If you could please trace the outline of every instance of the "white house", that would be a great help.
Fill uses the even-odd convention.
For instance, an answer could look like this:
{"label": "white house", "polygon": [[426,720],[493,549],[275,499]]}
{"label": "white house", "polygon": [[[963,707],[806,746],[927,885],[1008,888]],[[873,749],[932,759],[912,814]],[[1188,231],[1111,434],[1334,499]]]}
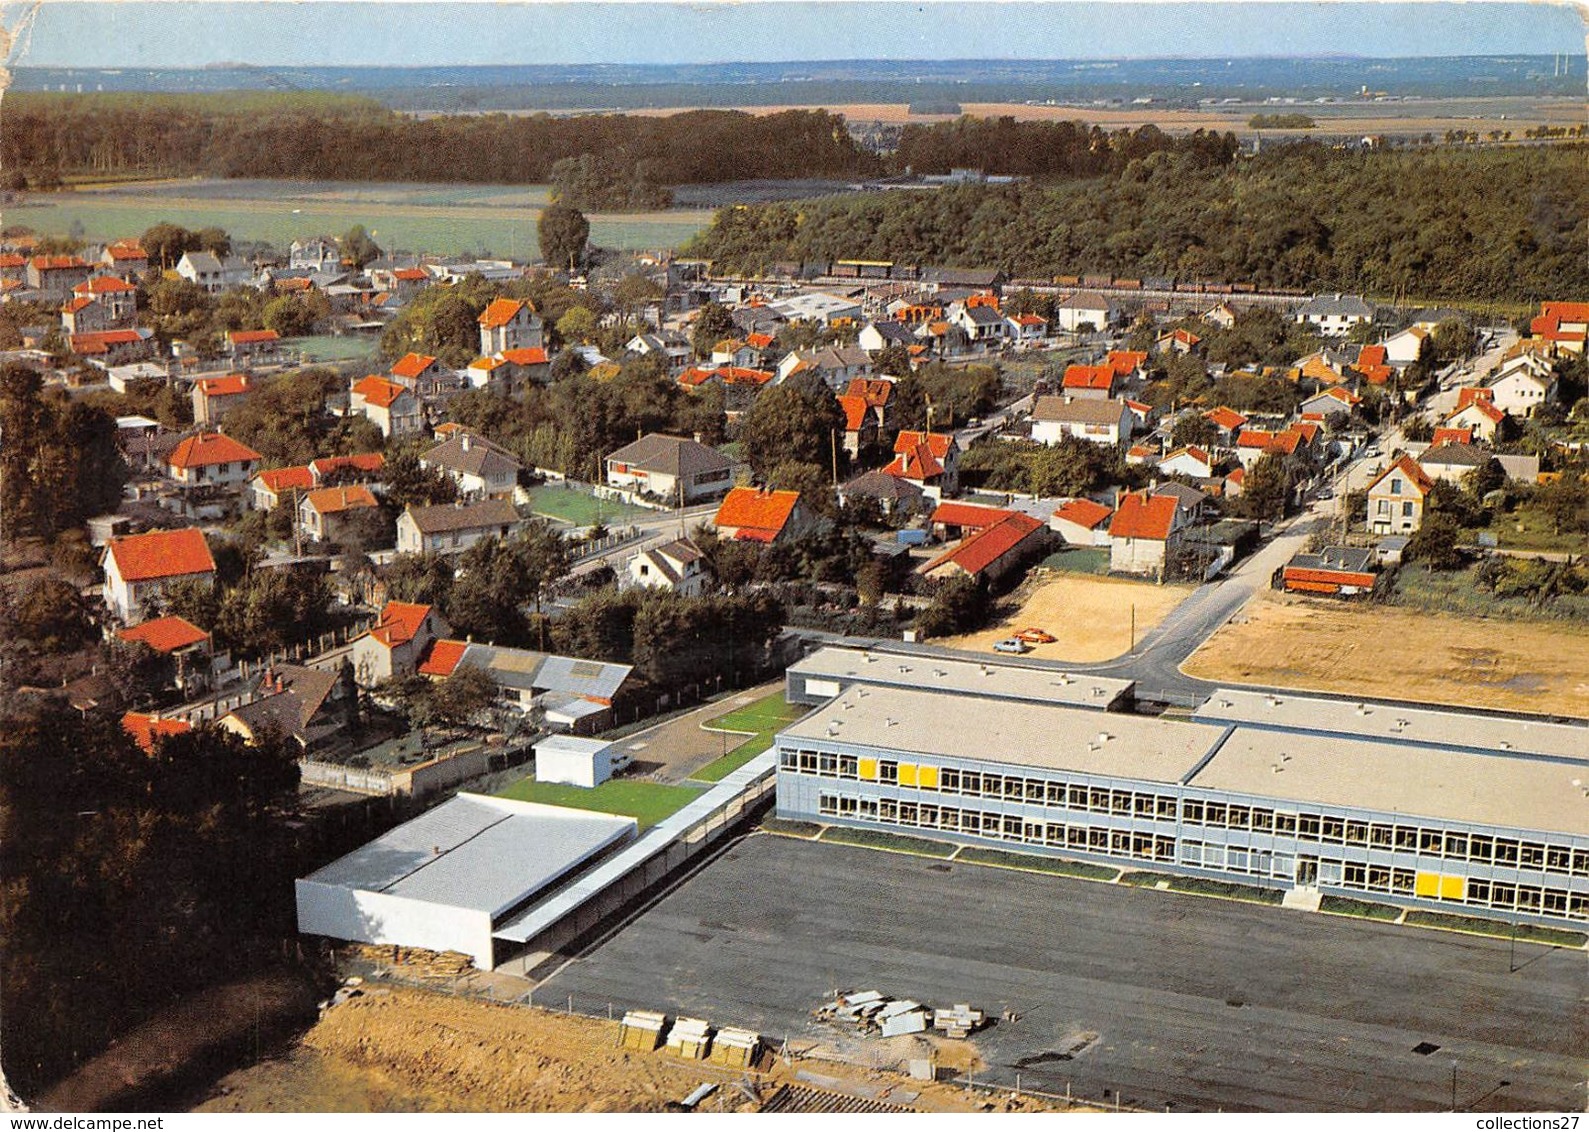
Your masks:
{"label": "white house", "polygon": [[1068,436],[1099,444],[1114,445],[1129,439],[1134,417],[1126,403],[1117,399],[1080,399],[1046,394],[1036,400],[1032,413],[1032,440],[1047,445],[1056,444]]}
{"label": "white house", "polygon": [[1328,336],[1345,336],[1356,326],[1372,321],[1375,311],[1361,297],[1336,294],[1332,296],[1317,296],[1297,309],[1296,322],[1312,325],[1320,334]]}
{"label": "white house", "polygon": [[1182,512],[1174,496],[1131,493],[1123,497],[1109,525],[1111,555],[1109,568],[1114,572],[1162,576],[1181,537],[1184,523]]}
{"label": "white house", "polygon": [[1488,385],[1494,407],[1514,417],[1531,417],[1540,406],[1551,401],[1556,394],[1557,382],[1552,372],[1542,374],[1526,366],[1513,366],[1505,369],[1502,375]]}
{"label": "white house", "polygon": [[102,593],[107,606],[122,622],[133,623],[142,620],[147,606],[179,583],[193,581],[213,585],[216,566],[203,532],[196,527],[181,530],[157,531],[111,539],[107,545],[102,562],[105,575]]}
{"label": "white house", "polygon": [[1397,367],[1407,366],[1417,361],[1429,336],[1429,332],[1415,324],[1384,340],[1386,362]]}
{"label": "white house", "polygon": [[1110,507],[1085,498],[1077,498],[1069,501],[1055,511],[1049,520],[1049,527],[1059,535],[1068,545],[1094,547],[1110,545],[1108,528],[1113,512]]}
{"label": "white house", "polygon": [[503,497],[475,502],[416,507],[411,503],[397,519],[396,548],[401,553],[427,553],[450,554],[460,553],[484,538],[508,538],[525,525],[510,501]]}
{"label": "white house", "polygon": [[400,439],[421,434],[425,429],[424,413],[417,397],[404,386],[379,375],[369,375],[352,384],[350,391],[350,411],[363,415],[379,428],[383,436],[392,439]]}
{"label": "white house", "polygon": [[511,497],[515,489],[521,464],[510,452],[482,437],[463,430],[423,453],[420,458],[421,467],[428,469],[439,468],[456,483],[461,494],[472,497]]}
{"label": "white house", "polygon": [[629,559],[626,572],[629,586],[667,589],[687,597],[699,596],[711,583],[711,567],[704,555],[690,540],[681,538],[641,552]]}
{"label": "white house", "polygon": [[222,433],[202,431],[181,441],[166,458],[168,476],[185,487],[240,487],[247,484],[258,471],[262,458],[261,454]]}
{"label": "white house", "polygon": [[1212,474],[1213,462],[1208,452],[1194,444],[1173,450],[1160,460],[1158,466],[1161,471],[1167,474],[1177,474],[1196,479],[1208,479]]}
{"label": "white house", "polygon": [[1095,330],[1100,330],[1115,322],[1118,312],[1112,301],[1098,292],[1078,291],[1055,306],[1055,321],[1060,330],[1075,333],[1083,324],[1090,324]]}
{"label": "white house", "polygon": [[678,506],[721,498],[733,485],[734,461],[712,448],[689,438],[652,433],[610,454],[605,461],[607,485],[616,489],[654,495]]}
{"label": "white house", "polygon": [[247,285],[252,281],[253,273],[247,261],[237,257],[227,257],[224,261],[207,251],[185,252],[174,268],[180,277],[199,286],[212,295],[237,287]]}
{"label": "white house", "polygon": [[499,298],[492,301],[478,318],[480,334],[480,354],[485,355],[497,354],[512,350],[544,347],[544,324],[532,304],[526,301]]}

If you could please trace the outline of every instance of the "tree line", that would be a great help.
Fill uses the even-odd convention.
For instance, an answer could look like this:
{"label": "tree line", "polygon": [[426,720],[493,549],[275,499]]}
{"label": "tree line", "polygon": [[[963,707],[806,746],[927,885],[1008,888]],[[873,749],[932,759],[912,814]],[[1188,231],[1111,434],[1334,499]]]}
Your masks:
{"label": "tree line", "polygon": [[736,111],[701,110],[663,117],[608,115],[452,116],[418,119],[358,98],[250,94],[179,97],[135,94],[76,95],[31,93],[9,95],[0,136],[0,167],[25,170],[35,184],[40,173],[157,173],[237,178],[308,178],[362,181],[459,181],[481,183],[545,183],[560,163],[593,157],[593,175],[616,175],[635,186],[749,179],[870,175],[880,171],[879,159],[853,143],[840,116],[821,111],[794,110],[759,116]]}
{"label": "tree line", "polygon": [[1193,153],[1160,151],[1130,161],[1117,173],[1070,184],[950,187],[937,192],[853,195],[725,209],[684,251],[714,260],[719,270],[758,271],[784,261],[812,262],[854,258],[999,267],[1016,276],[1042,277],[1083,272],[1249,280],[1258,286],[1409,294],[1429,299],[1474,299],[1528,302],[1584,290],[1583,248],[1589,243],[1589,180],[1582,176],[1584,148],[1405,151],[1346,151],[1298,141],[1228,165],[1208,164]]}

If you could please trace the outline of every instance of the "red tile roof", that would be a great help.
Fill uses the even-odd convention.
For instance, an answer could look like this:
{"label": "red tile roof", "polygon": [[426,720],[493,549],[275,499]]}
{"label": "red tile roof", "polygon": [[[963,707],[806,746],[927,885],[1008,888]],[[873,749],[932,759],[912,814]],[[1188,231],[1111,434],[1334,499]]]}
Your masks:
{"label": "red tile roof", "polygon": [[113,260],[140,261],[147,262],[148,257],[146,251],[138,244],[134,242],[118,242],[112,244],[106,249]]}
{"label": "red tile roof", "polygon": [[489,329],[494,329],[508,324],[528,305],[522,301],[504,298],[497,298],[486,307],[478,319],[479,324]]}
{"label": "red tile roof", "polygon": [[1002,519],[965,539],[955,548],[935,558],[925,569],[930,572],[946,564],[953,563],[974,578],[1009,553],[1035,533],[1044,529],[1044,523],[1023,513],[1009,513]]}
{"label": "red tile roof", "polygon": [[761,541],[770,541],[778,536],[786,526],[800,498],[799,492],[769,490],[750,487],[736,487],[724,498],[714,519],[715,526],[737,528],[736,538],[746,538]]}
{"label": "red tile roof", "polygon": [[390,373],[396,376],[411,379],[417,378],[438,360],[434,357],[411,352],[400,359],[390,367]]}
{"label": "red tile roof", "polygon": [[863,397],[842,394],[837,396],[837,400],[845,416],[845,431],[854,432],[859,431],[865,424],[869,411],[869,406]]}
{"label": "red tile roof", "polygon": [[398,398],[407,392],[405,387],[378,375],[368,375],[352,386],[352,392],[363,397],[366,403],[382,408],[390,408]]}
{"label": "red tile roof", "polygon": [[1485,387],[1463,387],[1458,390],[1457,408],[1461,409],[1475,402],[1493,402],[1494,394],[1492,389]]}
{"label": "red tile roof", "polygon": [[927,433],[910,430],[902,430],[897,435],[894,450],[896,454],[913,450],[924,444],[939,461],[946,459],[954,442],[954,435],[946,433]]}
{"label": "red tile roof", "polygon": [[310,467],[306,465],[284,467],[262,471],[254,477],[265,489],[278,495],[287,491],[312,489],[314,482],[314,477]]}
{"label": "red tile roof", "polygon": [[746,336],[746,343],[753,348],[760,350],[764,350],[773,345],[775,341],[775,336],[764,333],[751,333]]}
{"label": "red tile roof", "polygon": [[1446,417],[1448,421],[1471,409],[1487,419],[1494,424],[1500,424],[1506,417],[1506,413],[1497,407],[1488,399],[1481,399],[1475,398]]}
{"label": "red tile roof", "polygon": [[928,443],[919,443],[899,453],[891,463],[883,469],[884,474],[907,480],[924,483],[929,479],[942,475],[945,470],[943,465],[933,453]]}
{"label": "red tile roof", "polygon": [[340,470],[353,469],[361,472],[372,473],[379,472],[384,468],[385,458],[382,453],[363,453],[359,454],[319,458],[311,462],[309,468],[315,477],[321,479]]}
{"label": "red tile roof", "polygon": [[258,452],[219,432],[201,432],[180,442],[167,458],[166,462],[169,466],[180,469],[193,468],[236,462],[260,461],[262,457]]}
{"label": "red tile roof", "polygon": [[73,353],[81,355],[108,353],[111,347],[141,343],[145,340],[137,330],[128,328],[70,335],[69,348]]}
{"label": "red tile roof", "polygon": [[87,307],[94,305],[96,300],[90,296],[79,296],[67,302],[62,308],[63,313],[74,314],[79,312]]}
{"label": "red tile roof", "polygon": [[344,486],[323,488],[311,491],[306,497],[308,505],[322,514],[336,514],[358,509],[374,508],[378,506],[377,501],[366,487],[359,485]]}
{"label": "red tile roof", "polygon": [[1575,302],[1547,301],[1542,303],[1541,310],[1543,315],[1556,318],[1560,323],[1589,324],[1589,302]]}
{"label": "red tile roof", "polygon": [[1362,345],[1357,360],[1357,368],[1361,369],[1365,366],[1380,366],[1385,364],[1387,359],[1387,351],[1385,345]]}
{"label": "red tile roof", "polygon": [[430,277],[422,268],[414,267],[398,269],[391,274],[395,280],[406,281],[423,281]]}
{"label": "red tile roof", "polygon": [[451,640],[435,640],[417,670],[420,674],[428,676],[445,677],[449,676],[454,672],[468,647],[468,642]]}
{"label": "red tile roof", "polygon": [[1245,425],[1247,418],[1238,412],[1225,406],[1221,406],[1213,410],[1207,412],[1203,415],[1224,431],[1235,431]]}
{"label": "red tile roof", "polygon": [[146,754],[153,754],[158,740],[192,730],[192,725],[185,720],[165,719],[142,713],[128,712],[123,716],[122,726]]}
{"label": "red tile roof", "polygon": [[1168,462],[1183,454],[1191,457],[1195,460],[1206,465],[1211,463],[1210,455],[1199,446],[1190,445],[1173,450],[1164,457],[1162,462]]}
{"label": "red tile roof", "polygon": [[1431,440],[1431,448],[1450,443],[1471,444],[1473,439],[1473,430],[1471,426],[1462,428],[1452,427],[1439,427],[1434,429]]}
{"label": "red tile roof", "polygon": [[30,262],[36,271],[45,271],[89,268],[89,264],[76,255],[60,255],[58,256],[36,256]]}
{"label": "red tile roof", "polygon": [[1085,498],[1078,498],[1068,502],[1054,512],[1054,518],[1075,524],[1089,530],[1094,529],[1113,514],[1112,509],[1107,506]]}
{"label": "red tile roof", "polygon": [[215,572],[215,564],[202,531],[196,527],[169,531],[157,531],[111,539],[107,549],[107,561],[113,559],[121,578],[128,582],[146,581]]}
{"label": "red tile roof", "polygon": [[1371,493],[1383,481],[1398,471],[1405,476],[1418,488],[1421,495],[1426,494],[1433,488],[1434,481],[1410,455],[1403,455],[1369,483],[1367,490]]}
{"label": "red tile roof", "polygon": [[549,362],[547,351],[543,348],[533,347],[507,350],[502,353],[503,359],[511,364],[523,366],[543,365]]}
{"label": "red tile roof", "polygon": [[268,329],[258,330],[234,330],[226,332],[226,337],[229,343],[235,346],[265,343],[279,340],[281,336],[277,331]]}
{"label": "red tile roof", "polygon": [[1139,351],[1110,351],[1103,363],[1113,369],[1116,375],[1122,377],[1127,376],[1141,366],[1145,364],[1149,356],[1147,352]]}
{"label": "red tile roof", "polygon": [[984,528],[992,525],[1015,513],[1011,510],[957,501],[945,501],[938,504],[931,517],[931,523],[966,528]]}
{"label": "red tile roof", "polygon": [[28,261],[26,257],[13,253],[0,254],[0,269],[25,267]]}
{"label": "red tile roof", "polygon": [[1109,537],[1162,541],[1169,538],[1177,512],[1177,499],[1172,495],[1147,495],[1132,493],[1122,498],[1109,528]]}
{"label": "red tile roof", "polygon": [[116,636],[125,641],[141,641],[155,651],[164,654],[207,640],[210,635],[182,617],[173,615],[146,621],[130,628],[119,630]]}
{"label": "red tile roof", "polygon": [[74,293],[87,294],[136,293],[136,287],[117,277],[116,276],[98,276],[79,284],[74,287]]}
{"label": "red tile roof", "polygon": [[206,397],[210,397],[246,394],[252,390],[250,379],[245,374],[235,373],[221,377],[200,379],[197,383],[198,388]]}
{"label": "red tile roof", "polygon": [[371,629],[369,635],[388,648],[413,640],[431,610],[431,605],[390,601],[382,609],[380,619],[376,626]]}
{"label": "red tile roof", "polygon": [[1112,389],[1115,376],[1113,367],[1106,365],[1095,366],[1071,365],[1065,371],[1062,384],[1064,388],[1077,388],[1108,391]]}
{"label": "red tile roof", "polygon": [[852,378],[845,389],[845,395],[862,397],[870,407],[884,408],[893,396],[895,383],[882,379]]}

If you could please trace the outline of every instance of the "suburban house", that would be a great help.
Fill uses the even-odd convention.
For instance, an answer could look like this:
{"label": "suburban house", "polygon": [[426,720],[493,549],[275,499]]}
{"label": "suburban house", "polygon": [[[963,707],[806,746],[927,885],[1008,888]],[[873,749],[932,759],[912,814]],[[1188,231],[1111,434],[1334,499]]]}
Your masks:
{"label": "suburban house", "polygon": [[894,405],[895,381],[889,377],[853,378],[846,387],[844,392],[845,396],[858,397],[864,401],[875,417],[879,432],[893,431],[894,425]]}
{"label": "suburban house", "polygon": [[152,355],[157,345],[153,330],[146,327],[131,327],[69,334],[68,349],[72,354],[88,359],[107,368],[124,365],[146,359]]}
{"label": "suburban house", "polygon": [[1134,416],[1124,401],[1113,399],[1080,399],[1069,396],[1046,395],[1036,398],[1032,412],[1032,440],[1047,445],[1057,444],[1068,436],[1098,444],[1115,445],[1130,439]]}
{"label": "suburban house", "polygon": [[1122,497],[1109,525],[1110,569],[1115,572],[1158,576],[1161,580],[1180,541],[1184,524],[1184,515],[1173,496],[1164,494],[1128,493]]}
{"label": "suburban house", "polygon": [[1176,328],[1157,337],[1154,344],[1155,353],[1164,354],[1187,355],[1201,348],[1202,337],[1184,328]]}
{"label": "suburban house", "polygon": [[265,470],[257,473],[250,482],[252,507],[257,510],[269,511],[281,503],[311,490],[317,485],[312,469],[307,464]]}
{"label": "suburban house", "polygon": [[487,674],[497,686],[499,704],[525,714],[540,712],[548,728],[558,731],[590,734],[612,726],[612,704],[632,670],[632,666],[478,643],[438,640],[423,656],[417,671],[431,679],[445,679],[461,667],[472,666]]}
{"label": "suburban house", "polygon": [[1050,518],[1049,525],[1069,546],[1106,547],[1110,545],[1108,523],[1114,511],[1106,505],[1084,498],[1071,500],[1056,510]]}
{"label": "suburban house", "polygon": [[1437,446],[1432,445],[1418,457],[1418,464],[1432,479],[1459,483],[1472,471],[1487,466],[1495,457],[1491,451],[1468,443],[1445,443]]}
{"label": "suburban house", "polygon": [[225,333],[226,351],[233,365],[244,368],[273,360],[276,356],[280,345],[280,333],[271,329],[230,330]]}
{"label": "suburban house", "polygon": [[1589,337],[1589,302],[1570,302],[1548,301],[1541,304],[1541,313],[1531,321],[1531,334],[1547,343],[1553,348],[1580,355],[1584,353],[1586,341]]}
{"label": "suburban house", "polygon": [[511,453],[481,436],[463,431],[423,453],[420,458],[421,467],[428,469],[439,469],[456,483],[461,494],[468,497],[512,497],[522,465]]}
{"label": "suburban house", "polygon": [[1303,435],[1294,429],[1276,431],[1257,429],[1243,429],[1238,437],[1234,446],[1237,459],[1244,468],[1250,468],[1266,455],[1287,456],[1295,454],[1303,441]]}
{"label": "suburban house", "polygon": [[196,694],[209,688],[211,674],[212,642],[210,634],[180,616],[170,615],[144,621],[131,627],[118,630],[115,637],[124,642],[143,644],[159,655],[171,658],[174,667],[173,685],[185,694]]}
{"label": "suburban house", "polygon": [[164,718],[157,714],[133,712],[126,712],[122,718],[122,727],[145,754],[153,755],[159,743],[170,736],[191,732],[194,725],[185,719],[173,718]]}
{"label": "suburban house", "polygon": [[735,462],[715,449],[690,438],[651,433],[610,454],[605,461],[607,486],[617,489],[651,495],[680,506],[721,498],[732,486]]}
{"label": "suburban house", "polygon": [[935,536],[946,541],[958,540],[966,534],[986,529],[1015,513],[1009,509],[951,500],[938,502],[928,522]]}
{"label": "suburban house", "polygon": [[175,267],[177,274],[182,278],[201,287],[209,294],[218,294],[233,288],[249,284],[252,279],[252,270],[246,261],[238,257],[227,257],[224,261],[208,251],[185,252]]}
{"label": "suburban house", "polygon": [[220,377],[202,378],[195,381],[191,393],[194,423],[200,425],[219,425],[228,411],[244,401],[255,390],[248,375],[234,373]]}
{"label": "suburban house", "polygon": [[1202,321],[1226,330],[1232,329],[1236,322],[1236,314],[1233,308],[1226,302],[1221,302],[1201,315]]}
{"label": "suburban house", "polygon": [[118,276],[140,278],[147,274],[149,269],[148,255],[137,241],[119,240],[107,245],[103,250],[100,262]]}
{"label": "suburban house", "polygon": [[94,272],[94,267],[76,255],[47,255],[32,257],[25,262],[24,277],[26,287],[39,293],[37,301],[53,305],[62,304],[68,300],[77,286],[88,281]]}
{"label": "suburban house", "polygon": [[505,539],[524,527],[525,522],[509,500],[501,497],[475,501],[423,506],[408,505],[398,519],[396,526],[396,550],[402,553],[457,554],[485,538]]}
{"label": "suburban house", "polygon": [[1033,312],[1006,317],[1006,335],[1018,343],[1030,343],[1040,341],[1047,335],[1048,321]]}
{"label": "suburban house", "polygon": [[1167,496],[1173,498],[1185,521],[1189,525],[1202,521],[1210,496],[1199,489],[1178,482],[1170,481],[1152,486],[1147,491],[1151,497]]}
{"label": "suburban house", "polygon": [[861,499],[875,500],[883,514],[889,515],[901,508],[908,510],[918,507],[925,497],[923,489],[915,483],[886,473],[880,470],[874,470],[862,474],[841,485],[837,492],[840,506],[848,506],[853,501]]}
{"label": "suburban house", "polygon": [[857,344],[860,348],[874,354],[893,346],[908,348],[917,342],[914,329],[902,321],[891,319],[870,322],[859,332]]}
{"label": "suburban house", "polygon": [[62,331],[68,335],[88,334],[102,332],[112,328],[113,322],[107,307],[89,296],[74,296],[63,305],[60,312]]}
{"label": "suburban house", "polygon": [[347,524],[351,517],[360,512],[378,512],[380,506],[369,489],[361,485],[319,488],[308,492],[300,498],[297,514],[298,529],[309,538],[317,542],[340,542],[345,534]]}
{"label": "suburban house", "polygon": [[725,496],[713,520],[713,524],[724,539],[769,543],[792,541],[813,527],[814,521],[801,501],[799,492],[773,490],[756,487],[735,487]]}
{"label": "suburban house", "polygon": [[1149,353],[1145,351],[1114,350],[1109,352],[1102,364],[1109,367],[1114,371],[1117,381],[1145,378]]}
{"label": "suburban house", "polygon": [[1364,381],[1371,385],[1381,386],[1388,385],[1396,375],[1398,369],[1389,362],[1387,349],[1384,345],[1372,344],[1361,345],[1356,358],[1351,364],[1351,369],[1360,375]]}
{"label": "suburban house", "polygon": [[233,708],[219,719],[218,726],[239,735],[246,743],[255,744],[270,735],[293,740],[301,751],[309,753],[323,746],[344,727],[355,710],[355,694],[336,670],[281,663],[273,666],[260,675],[258,683],[245,702]]}
{"label": "suburban house", "polygon": [[1231,445],[1249,420],[1246,416],[1226,406],[1220,406],[1204,413],[1204,417],[1210,421],[1219,432],[1222,443],[1227,446]]}
{"label": "suburban house", "polygon": [[1554,399],[1557,389],[1557,382],[1553,371],[1540,372],[1523,363],[1503,368],[1501,375],[1491,380],[1486,387],[1490,390],[1493,406],[1513,417],[1532,417],[1538,408]]}
{"label": "suburban house", "polygon": [[1313,326],[1319,333],[1328,336],[1344,336],[1357,326],[1372,321],[1375,311],[1361,297],[1336,294],[1332,296],[1317,296],[1298,308],[1296,322]]}
{"label": "suburban house", "polygon": [[811,373],[819,377],[831,388],[837,390],[845,388],[852,379],[870,376],[873,371],[872,357],[859,347],[844,347],[827,346],[804,352],[792,351],[779,360],[776,379],[780,382],[800,374]]}
{"label": "suburban house", "polygon": [[441,365],[436,357],[410,352],[391,365],[386,376],[414,392],[423,399],[427,395],[435,393],[441,384],[451,384],[452,373]]}
{"label": "suburban house", "polygon": [[1011,328],[1004,317],[995,306],[983,304],[955,304],[948,321],[965,333],[967,340],[974,343],[1001,342],[1010,334]]}
{"label": "suburban house", "polygon": [[959,482],[958,477],[960,449],[953,433],[935,433],[910,430],[902,430],[897,434],[894,447],[895,459],[883,469],[884,473],[913,484],[935,499],[958,493]]}
{"label": "suburban house", "polygon": [[246,485],[258,471],[262,457],[259,453],[222,433],[202,431],[177,443],[166,458],[167,474],[178,483],[186,487],[218,486],[223,487]]}
{"label": "suburban house", "polygon": [[1041,521],[1024,513],[1008,512],[1002,519],[970,535],[926,564],[920,571],[928,579],[941,580],[963,576],[995,586],[1048,548],[1049,531]]}
{"label": "suburban house", "polygon": [[480,336],[480,353],[484,355],[500,354],[510,350],[545,347],[543,321],[530,302],[499,297],[492,301],[478,317]]}
{"label": "suburban house", "polygon": [[446,621],[430,605],[388,601],[382,609],[377,624],[352,642],[351,658],[357,683],[364,688],[396,675],[406,675],[415,671],[420,658],[434,641],[447,633]]}
{"label": "suburban house", "polygon": [[377,479],[385,466],[385,457],[380,452],[316,458],[308,466],[317,486],[334,486],[339,483],[354,482],[371,482]]}
{"label": "suburban house", "polygon": [[1379,474],[1368,486],[1366,522],[1370,531],[1377,534],[1407,534],[1417,530],[1420,526],[1426,500],[1435,482],[1412,457],[1404,455]]}
{"label": "suburban house", "polygon": [[1297,553],[1282,570],[1282,587],[1285,591],[1343,596],[1353,596],[1372,592],[1375,580],[1375,551],[1371,548],[1352,548],[1328,545],[1316,554]]}
{"label": "suburban house", "polygon": [[1349,413],[1360,403],[1361,398],[1342,387],[1332,386],[1304,401],[1298,409],[1304,415],[1314,413],[1326,416],[1332,413]]}
{"label": "suburban house", "polygon": [[1055,305],[1055,323],[1061,331],[1076,333],[1084,326],[1089,326],[1094,330],[1101,330],[1115,322],[1118,312],[1112,301],[1098,292],[1088,291],[1078,291]]}
{"label": "suburban house", "polygon": [[627,584],[632,587],[667,589],[684,596],[693,597],[704,593],[712,582],[711,564],[690,539],[680,538],[640,552],[630,559],[626,568]]}
{"label": "suburban house", "polygon": [[1200,447],[1194,445],[1177,448],[1162,458],[1158,463],[1159,470],[1164,473],[1181,475],[1196,479],[1206,479],[1212,476],[1213,461],[1209,453]]}
{"label": "suburban house", "polygon": [[[1507,420],[1507,414],[1490,401],[1487,396],[1482,398],[1476,397],[1462,404],[1459,397],[1459,408],[1441,420],[1441,426],[1447,428],[1470,428],[1474,439],[1493,444],[1497,432]],[[1477,390],[1482,393],[1488,395],[1490,390]]]}
{"label": "suburban house", "polygon": [[425,431],[424,414],[418,398],[402,385],[378,375],[369,375],[353,383],[350,390],[349,407],[351,412],[361,414],[375,424],[387,439],[400,439],[421,434]]}
{"label": "suburban house", "polygon": [[97,275],[74,287],[72,302],[88,299],[104,310],[106,323],[101,329],[131,325],[135,319],[137,288],[132,284],[114,275]]}
{"label": "suburban house", "polygon": [[1063,395],[1078,399],[1108,400],[1114,397],[1117,373],[1112,365],[1069,365],[1064,372],[1061,384]]}
{"label": "suburban house", "polygon": [[216,566],[202,531],[196,527],[170,531],[156,531],[110,539],[102,560],[104,572],[103,597],[107,606],[118,619],[125,623],[141,621],[150,602],[158,600],[172,586],[189,580],[213,585]]}
{"label": "suburban house", "polygon": [[659,356],[665,361],[669,373],[676,375],[688,365],[692,352],[688,337],[677,332],[671,331],[658,334],[645,334],[637,335],[626,343],[626,352],[642,357]]}
{"label": "suburban house", "polygon": [[1418,360],[1430,336],[1429,332],[1421,327],[1413,325],[1387,338],[1381,344],[1383,351],[1383,361],[1397,367],[1409,366]]}
{"label": "suburban house", "polygon": [[862,449],[875,443],[878,433],[878,423],[876,417],[863,397],[839,393],[837,399],[844,417],[844,430],[841,446],[852,459],[858,459]]}

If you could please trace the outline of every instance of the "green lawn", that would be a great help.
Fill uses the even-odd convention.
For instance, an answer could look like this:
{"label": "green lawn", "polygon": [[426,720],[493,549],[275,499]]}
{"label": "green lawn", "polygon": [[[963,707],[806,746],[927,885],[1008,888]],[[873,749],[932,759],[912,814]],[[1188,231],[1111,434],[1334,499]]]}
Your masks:
{"label": "green lawn", "polygon": [[577,527],[592,526],[599,522],[609,527],[657,513],[618,500],[597,498],[585,487],[562,482],[545,484],[530,491],[530,507],[534,512],[561,520]]}
{"label": "green lawn", "polygon": [[1536,605],[1524,597],[1501,597],[1480,588],[1475,579],[1476,567],[1437,572],[1417,562],[1404,566],[1398,573],[1393,602],[1399,606],[1434,612],[1443,612],[1472,617],[1489,617],[1539,621],[1552,620],[1580,621],[1589,620],[1589,594],[1561,594],[1544,606]]}
{"label": "green lawn", "polygon": [[716,783],[771,747],[775,734],[807,713],[811,708],[801,705],[790,705],[785,701],[783,691],[770,694],[755,702],[715,718],[704,725],[709,730],[743,733],[749,736],[725,755],[692,774],[693,779]]}
{"label": "green lawn", "polygon": [[[395,200],[393,192],[360,193],[352,184],[335,193],[307,193],[296,183],[250,182],[258,196],[246,198],[130,191],[29,194],[22,204],[6,206],[6,224],[25,225],[43,234],[74,235],[93,242],[135,236],[166,220],[192,229],[220,226],[236,241],[262,241],[283,248],[306,234],[346,232],[353,224],[363,224],[388,251],[429,252],[446,256],[488,254],[529,261],[539,255],[537,225],[540,209],[533,196],[498,187],[494,193],[480,193],[480,187],[427,186],[427,191]],[[676,248],[711,222],[712,212],[705,210],[628,214],[591,214],[591,241],[599,246],[626,249]]]}
{"label": "green lawn", "polygon": [[1109,574],[1110,550],[1106,547],[1088,547],[1062,550],[1050,555],[1042,561],[1041,565],[1046,568],[1060,571],[1085,574],[1104,575]]}
{"label": "green lawn", "polygon": [[[1486,532],[1496,537],[1499,546],[1506,549],[1581,554],[1587,549],[1584,535],[1574,533],[1558,534],[1554,521],[1538,509],[1522,508],[1514,512],[1496,516]],[[1467,541],[1474,541],[1478,531],[1465,532]]]}
{"label": "green lawn", "polygon": [[702,790],[687,786],[672,786],[613,778],[593,789],[554,783],[539,783],[527,777],[500,792],[497,796],[517,800],[635,817],[642,832],[674,813],[699,796]]}
{"label": "green lawn", "polygon": [[304,355],[313,363],[333,363],[346,361],[373,360],[379,352],[379,339],[375,337],[322,335],[318,336],[285,339],[282,343],[283,352],[292,355]]}

